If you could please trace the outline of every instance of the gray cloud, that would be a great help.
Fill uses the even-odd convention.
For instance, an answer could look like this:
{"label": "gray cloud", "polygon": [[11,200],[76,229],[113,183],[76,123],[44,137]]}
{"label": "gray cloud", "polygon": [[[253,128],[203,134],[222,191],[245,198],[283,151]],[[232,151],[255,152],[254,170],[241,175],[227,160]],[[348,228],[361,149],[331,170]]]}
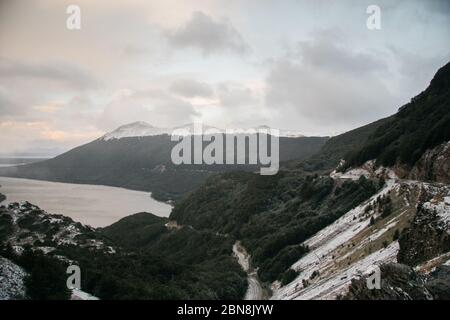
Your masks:
{"label": "gray cloud", "polygon": [[6,92],[0,88],[0,113],[2,116],[2,118],[4,118],[11,115],[17,115],[21,113],[22,112],[22,108],[11,99],[7,96]]}
{"label": "gray cloud", "polygon": [[374,53],[353,51],[347,47],[337,44],[342,41],[345,41],[340,33],[327,30],[323,30],[315,33],[314,41],[302,41],[298,43],[297,52],[297,57],[301,59],[304,64],[316,68],[325,69],[331,72],[357,75],[383,71],[387,68],[386,63],[378,57],[381,53],[377,52],[378,56],[375,56]]}
{"label": "gray cloud", "polygon": [[242,106],[250,107],[256,104],[256,99],[252,91],[248,88],[240,84],[236,83],[226,82],[228,83],[220,83],[217,87],[217,94],[220,101],[221,105],[227,108],[234,108]]}
{"label": "gray cloud", "polygon": [[206,83],[191,79],[179,79],[174,81],[171,85],[169,89],[174,93],[181,96],[188,98],[199,97],[204,97],[208,98],[213,96],[213,90],[210,85]]}
{"label": "gray cloud", "polygon": [[119,95],[108,104],[104,109],[98,120],[97,126],[106,131],[112,130],[123,124],[140,120],[150,123],[157,126],[171,126],[192,121],[193,117],[198,115],[193,106],[189,103],[161,90],[154,89],[129,92]]}
{"label": "gray cloud", "polygon": [[[58,144],[67,148],[86,142],[103,133],[127,122],[143,120],[159,126],[173,126],[195,120],[202,120],[218,127],[233,126],[249,127],[261,124],[323,135],[342,132],[392,113],[405,102],[424,89],[436,70],[450,59],[448,38],[450,1],[446,0],[376,1],[382,9],[382,31],[366,31],[366,7],[371,1],[352,0],[343,2],[288,0],[282,6],[276,1],[162,1],[134,0],[126,4],[104,0],[76,0],[82,9],[82,31],[68,31],[65,26],[67,0],[56,1],[50,0],[30,1],[0,0],[0,138],[3,149],[18,148],[25,150]],[[239,56],[250,49],[251,55]]]}
{"label": "gray cloud", "polygon": [[[383,61],[369,53],[356,52],[352,49],[330,39],[326,43],[319,38],[315,40],[300,43],[296,53],[280,59],[273,64],[267,79],[267,87],[266,104],[272,108],[279,110],[279,120],[289,126],[305,130],[327,131],[327,127],[333,130],[348,129],[374,120],[394,112],[396,100],[386,86],[380,74],[388,77],[388,71]],[[289,124],[294,117],[297,122]],[[290,114],[287,118],[282,114]]]}
{"label": "gray cloud", "polygon": [[83,90],[84,89],[93,89],[97,87],[98,83],[90,73],[76,66],[60,62],[54,62],[50,64],[37,64],[25,63],[4,59],[0,59],[0,78],[9,80],[17,78],[44,79],[59,82],[75,89]]}
{"label": "gray cloud", "polygon": [[426,5],[434,12],[440,13],[444,15],[449,15],[450,13],[450,1],[446,0],[430,0],[426,2]]}
{"label": "gray cloud", "polygon": [[177,29],[167,31],[165,35],[169,43],[174,47],[183,48],[190,47],[199,49],[206,55],[217,52],[226,51],[233,51],[242,54],[248,50],[248,46],[244,41],[239,32],[233,27],[229,21],[225,20],[219,22],[215,21],[209,16],[202,12],[196,11],[198,12],[193,12],[191,19],[183,26]]}

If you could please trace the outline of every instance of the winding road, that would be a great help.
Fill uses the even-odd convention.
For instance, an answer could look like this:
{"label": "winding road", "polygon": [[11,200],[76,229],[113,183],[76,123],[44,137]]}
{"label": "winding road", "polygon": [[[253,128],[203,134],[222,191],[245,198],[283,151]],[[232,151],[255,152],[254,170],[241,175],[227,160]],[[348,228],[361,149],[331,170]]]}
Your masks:
{"label": "winding road", "polygon": [[233,252],[239,263],[248,276],[247,281],[248,279],[248,288],[244,298],[244,300],[262,300],[267,298],[267,292],[263,288],[259,280],[257,275],[257,271],[252,268],[250,260],[250,256],[246,250],[241,244],[240,241],[236,241],[236,242],[233,246]]}

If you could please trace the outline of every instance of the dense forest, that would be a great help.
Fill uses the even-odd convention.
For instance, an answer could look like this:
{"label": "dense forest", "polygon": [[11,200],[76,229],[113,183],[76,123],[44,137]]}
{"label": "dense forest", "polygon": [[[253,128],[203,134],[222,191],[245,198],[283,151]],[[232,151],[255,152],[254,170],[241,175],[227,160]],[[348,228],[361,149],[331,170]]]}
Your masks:
{"label": "dense forest", "polygon": [[[67,217],[61,224],[55,225],[39,218],[45,212],[35,209],[33,213],[24,211],[15,224],[4,207],[0,213],[0,233],[1,237],[0,256],[11,260],[23,268],[29,274],[25,281],[27,290],[25,298],[38,299],[67,299],[69,295],[66,285],[66,269],[69,264],[77,264],[81,270],[82,289],[102,299],[242,299],[247,287],[246,275],[232,255],[233,240],[207,231],[197,231],[187,227],[179,229],[169,229],[165,227],[167,220],[148,213],[141,213],[129,216],[106,228],[93,230],[86,228],[80,228],[81,233],[76,234],[72,242],[58,241],[55,237],[65,230],[79,225]],[[9,238],[16,242],[26,241],[31,243],[23,246],[23,253],[12,248]],[[56,220],[60,216],[53,215],[48,218]]]}
{"label": "dense forest", "polygon": [[254,264],[259,267],[258,274],[263,281],[272,281],[281,278],[290,265],[307,252],[308,248],[301,245],[303,241],[338,218],[346,212],[368,198],[378,190],[380,183],[362,178],[357,181],[347,181],[341,184],[328,177],[284,171],[275,176],[264,176],[248,173],[229,173],[211,178],[205,184],[175,207],[170,217],[183,225],[190,225],[199,230],[210,230],[240,240],[252,255]]}

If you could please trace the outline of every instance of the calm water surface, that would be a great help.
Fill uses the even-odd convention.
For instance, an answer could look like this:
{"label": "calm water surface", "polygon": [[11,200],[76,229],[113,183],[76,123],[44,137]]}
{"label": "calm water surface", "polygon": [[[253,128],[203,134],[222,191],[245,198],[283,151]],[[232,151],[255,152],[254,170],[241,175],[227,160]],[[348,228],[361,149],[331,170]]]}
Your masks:
{"label": "calm water surface", "polygon": [[172,208],[171,206],[165,203],[154,200],[149,193],[113,187],[94,185],[60,183],[36,180],[0,177],[0,192],[8,197],[2,204],[19,201],[28,201],[53,214],[60,214],[68,216],[76,221],[96,227],[101,227],[109,225],[128,215],[140,212],[150,212],[157,216],[168,217]]}

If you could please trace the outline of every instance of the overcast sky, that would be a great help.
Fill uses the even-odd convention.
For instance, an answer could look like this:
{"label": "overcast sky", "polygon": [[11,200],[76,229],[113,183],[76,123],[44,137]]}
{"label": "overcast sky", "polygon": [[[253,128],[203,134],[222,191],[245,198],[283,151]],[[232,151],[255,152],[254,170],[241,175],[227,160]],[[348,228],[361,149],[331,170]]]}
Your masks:
{"label": "overcast sky", "polygon": [[[281,129],[302,131],[305,135],[335,135],[392,114],[402,105],[425,88],[438,68],[450,60],[450,1],[378,1],[220,0],[166,0],[162,1],[134,0],[120,1],[90,0],[0,0],[0,154],[23,153],[53,155],[96,138],[120,125],[135,121],[145,121],[156,126],[167,127],[198,121],[222,128],[267,125]],[[369,30],[366,25],[367,5],[376,4],[381,8],[381,30]],[[68,4],[77,4],[81,9],[81,30],[67,30],[66,25]]]}

